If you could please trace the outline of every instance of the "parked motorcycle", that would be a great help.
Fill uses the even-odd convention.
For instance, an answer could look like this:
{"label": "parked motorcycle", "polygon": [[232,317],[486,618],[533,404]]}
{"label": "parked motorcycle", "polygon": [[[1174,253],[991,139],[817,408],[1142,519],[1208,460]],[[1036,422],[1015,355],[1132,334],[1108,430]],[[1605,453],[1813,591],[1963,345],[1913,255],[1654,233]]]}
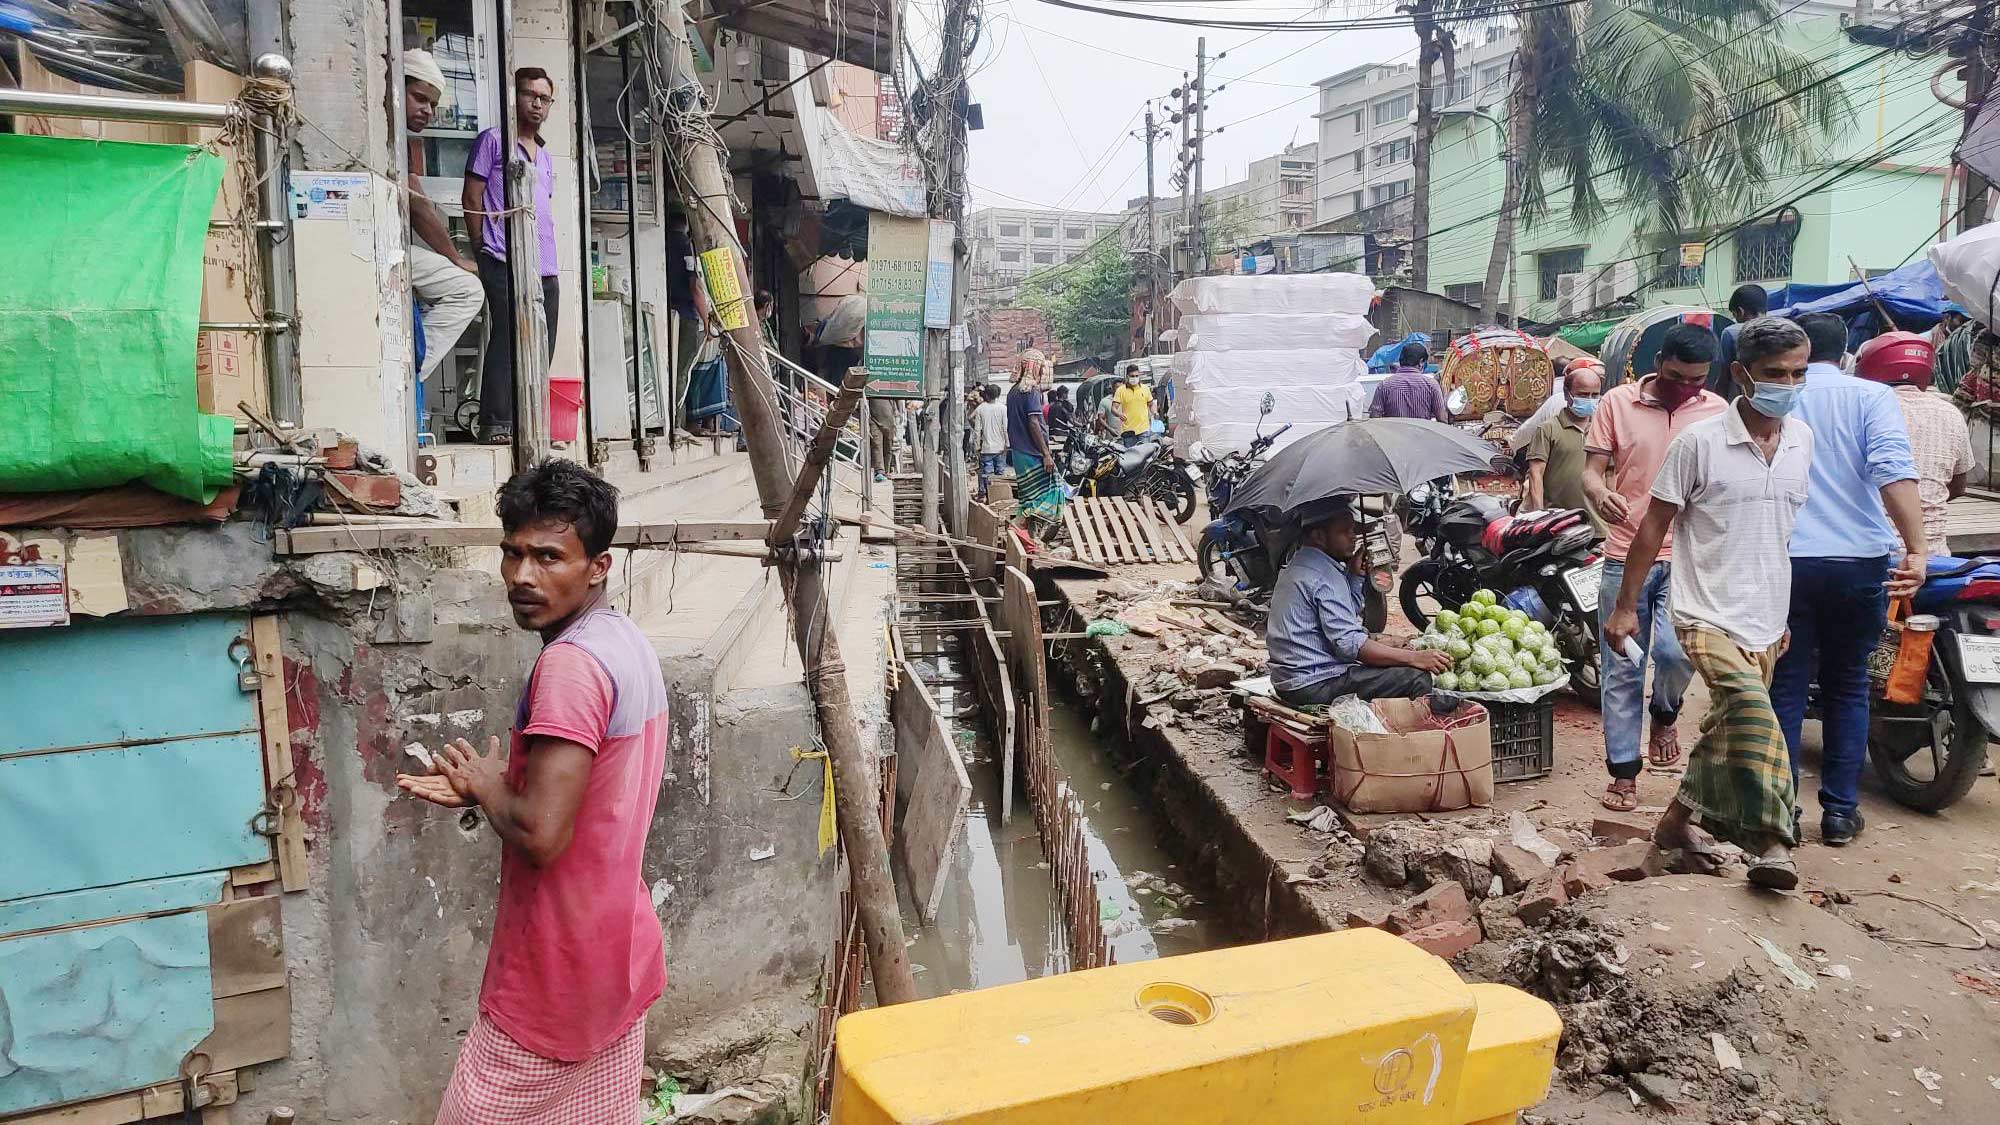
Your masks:
{"label": "parked motorcycle", "polygon": [[[1868,756],[1888,796],[1916,811],[1937,812],[1963,798],[1976,782],[1987,757],[1987,743],[2000,733],[2000,559],[1957,559],[1933,557],[1926,582],[1913,599],[1914,612],[1936,617],[1922,695],[1915,703],[1895,704],[1883,698],[1884,675],[1873,675]],[[1819,698],[1815,687],[1809,713],[1818,715]],[[1876,654],[1884,674],[1889,656],[1886,651]]]}
{"label": "parked motorcycle", "polygon": [[1262,422],[1274,405],[1275,397],[1267,393],[1253,441],[1247,450],[1231,452],[1219,458],[1196,441],[1190,451],[1191,458],[1201,475],[1209,513],[1215,515],[1226,512],[1232,491],[1262,462],[1273,444],[1292,426],[1289,422],[1268,435],[1261,432]]}
{"label": "parked motorcycle", "polygon": [[1195,489],[1184,472],[1172,460],[1163,456],[1164,446],[1161,440],[1150,438],[1128,447],[1090,433],[1087,426],[1074,426],[1065,447],[1062,465],[1065,477],[1079,495],[1144,497],[1156,500],[1179,522],[1186,522],[1193,514],[1196,501]]}
{"label": "parked motorcycle", "polygon": [[[1302,530],[1293,519],[1276,525],[1252,513],[1237,511],[1214,520],[1204,529],[1197,554],[1204,592],[1258,612],[1266,612],[1280,572],[1298,546]],[[1386,629],[1389,592],[1394,589],[1398,554],[1391,521],[1378,512],[1370,513],[1363,504],[1358,511],[1367,577],[1362,616],[1365,629],[1377,633]]]}
{"label": "parked motorcycle", "polygon": [[1459,607],[1481,588],[1502,592],[1502,601],[1546,625],[1554,636],[1575,693],[1595,707],[1601,695],[1597,608],[1603,566],[1596,534],[1581,509],[1510,515],[1502,501],[1480,492],[1440,502],[1442,486],[1434,482],[1421,499],[1414,489],[1406,502],[1411,530],[1426,555],[1402,575],[1399,598],[1405,617],[1421,632],[1440,609]]}

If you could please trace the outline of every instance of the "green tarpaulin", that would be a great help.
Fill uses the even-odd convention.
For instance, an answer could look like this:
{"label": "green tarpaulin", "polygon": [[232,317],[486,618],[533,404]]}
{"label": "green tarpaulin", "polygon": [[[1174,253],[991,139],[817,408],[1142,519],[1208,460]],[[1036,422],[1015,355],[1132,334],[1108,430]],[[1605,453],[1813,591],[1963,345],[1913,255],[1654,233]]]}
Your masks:
{"label": "green tarpaulin", "polygon": [[0,240],[8,259],[0,274],[0,493],[99,488],[140,481],[173,495],[205,502],[230,482],[233,422],[198,412],[195,355],[206,231],[224,167],[220,159],[194,147],[0,135]]}
{"label": "green tarpaulin", "polygon": [[1620,320],[1604,320],[1564,326],[1558,330],[1557,335],[1566,342],[1588,351],[1596,351]]}

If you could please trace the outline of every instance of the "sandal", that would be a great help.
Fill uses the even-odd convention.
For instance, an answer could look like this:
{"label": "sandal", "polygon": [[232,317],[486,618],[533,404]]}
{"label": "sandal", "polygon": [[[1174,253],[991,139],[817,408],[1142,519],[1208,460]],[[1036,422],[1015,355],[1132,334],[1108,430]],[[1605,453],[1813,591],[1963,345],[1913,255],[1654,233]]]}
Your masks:
{"label": "sandal", "polygon": [[1599,800],[1604,809],[1615,812],[1632,812],[1638,808],[1639,803],[1635,779],[1613,779]]}
{"label": "sandal", "polygon": [[1669,769],[1679,764],[1682,757],[1682,749],[1678,742],[1676,726],[1672,724],[1662,725],[1656,723],[1651,730],[1648,746],[1648,762],[1654,769]]}
{"label": "sandal", "polygon": [[1776,857],[1764,856],[1752,861],[1747,872],[1747,880],[1754,885],[1771,890],[1790,891],[1798,886],[1799,876],[1794,863],[1789,857]]}

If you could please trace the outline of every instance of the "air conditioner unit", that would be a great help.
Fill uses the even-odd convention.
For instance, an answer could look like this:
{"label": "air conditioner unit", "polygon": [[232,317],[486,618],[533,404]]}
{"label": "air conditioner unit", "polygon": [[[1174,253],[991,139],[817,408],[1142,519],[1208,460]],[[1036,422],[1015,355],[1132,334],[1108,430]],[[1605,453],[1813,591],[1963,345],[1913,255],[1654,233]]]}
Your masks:
{"label": "air conditioner unit", "polygon": [[1599,269],[1593,278],[1592,293],[1592,307],[1597,308],[1607,307],[1635,294],[1639,287],[1638,263],[1634,261],[1620,261]]}
{"label": "air conditioner unit", "polygon": [[1585,275],[1581,273],[1567,273],[1556,276],[1556,291],[1557,315],[1563,317],[1578,316],[1585,310],[1588,290],[1585,284]]}

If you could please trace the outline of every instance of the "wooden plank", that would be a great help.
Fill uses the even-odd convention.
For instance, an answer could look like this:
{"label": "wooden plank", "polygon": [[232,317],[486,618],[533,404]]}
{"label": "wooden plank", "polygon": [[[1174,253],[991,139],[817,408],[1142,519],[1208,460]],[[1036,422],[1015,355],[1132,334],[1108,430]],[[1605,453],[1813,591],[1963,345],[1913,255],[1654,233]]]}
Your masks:
{"label": "wooden plank", "polygon": [[969,776],[931,695],[915,674],[905,668],[895,691],[892,703],[900,780],[907,797],[898,841],[915,900],[925,921],[935,921],[971,791]]}
{"label": "wooden plank", "polygon": [[1088,519],[1086,511],[1080,506],[1087,501],[1074,501],[1065,507],[1065,516],[1076,528],[1072,539],[1079,545],[1079,556],[1087,561],[1101,565],[1106,562],[1104,549]]}
{"label": "wooden plank", "polygon": [[1120,565],[1129,561],[1122,543],[1113,533],[1102,509],[1101,501],[1097,498],[1091,498],[1085,510],[1104,548],[1103,562],[1109,565]]}
{"label": "wooden plank", "polygon": [[216,1069],[232,1069],[282,1058],[288,1054],[290,1042],[289,989],[272,988],[214,1000],[214,1031],[196,1049],[209,1055]]}
{"label": "wooden plank", "polygon": [[1146,505],[1152,515],[1165,551],[1165,560],[1169,562],[1192,562],[1191,558],[1187,556],[1174,532],[1176,526],[1172,515],[1158,499],[1148,498]]}
{"label": "wooden plank", "polygon": [[280,900],[275,894],[230,902],[207,910],[213,995],[219,999],[285,986],[286,978]]}
{"label": "wooden plank", "polygon": [[1106,502],[1112,519],[1117,522],[1129,546],[1133,562],[1146,563],[1153,561],[1151,551],[1137,525],[1129,504],[1121,497],[1113,497]]}
{"label": "wooden plank", "polygon": [[1121,503],[1145,540],[1153,562],[1158,563],[1170,561],[1151,512],[1141,502],[1128,499],[1121,499]]}
{"label": "wooden plank", "polygon": [[1066,536],[1080,558],[1084,555],[1081,539],[1077,526],[1072,506],[1064,505],[1062,512],[1061,521]]}
{"label": "wooden plank", "polygon": [[[7,1125],[123,1125],[145,1119],[181,1114],[183,1107],[182,1092],[178,1081],[153,1086],[7,1119]],[[240,1088],[237,1073],[232,1070],[207,1075],[203,1083],[214,1100],[207,1104],[212,1107],[226,1106],[239,1100]]]}
{"label": "wooden plank", "polygon": [[277,880],[281,877],[276,861],[266,861],[261,863],[236,867],[229,872],[229,882],[234,887],[246,887]]}
{"label": "wooden plank", "polygon": [[1195,549],[1191,547],[1187,538],[1180,524],[1169,517],[1165,517],[1165,526],[1169,533],[1176,541],[1184,556],[1183,561],[1192,563],[1197,561],[1198,555]]}
{"label": "wooden plank", "polygon": [[1050,710],[1046,665],[1047,657],[1038,598],[1033,582],[1025,572],[1009,567],[1003,574],[1003,582],[1009,601],[1012,633],[1010,640],[1019,671],[1014,681],[1017,696],[1022,697],[1024,714],[1028,717],[1017,737],[1022,761],[1031,764],[1041,759],[1039,750],[1047,745],[1050,735]]}
{"label": "wooden plank", "polygon": [[303,821],[294,776],[294,763],[289,742],[289,725],[281,640],[277,615],[258,615],[251,619],[251,645],[254,667],[258,675],[258,706],[261,742],[264,754],[267,790],[280,813],[275,852],[284,888],[287,893],[304,890],[309,883]]}
{"label": "wooden plank", "polygon": [[[284,555],[438,547],[498,546],[503,532],[499,525],[467,524],[433,520],[412,519],[398,523],[376,522],[349,525],[300,527],[276,535],[276,553]],[[639,548],[685,543],[765,539],[770,530],[770,521],[672,521],[621,525],[614,534],[612,546]]]}

